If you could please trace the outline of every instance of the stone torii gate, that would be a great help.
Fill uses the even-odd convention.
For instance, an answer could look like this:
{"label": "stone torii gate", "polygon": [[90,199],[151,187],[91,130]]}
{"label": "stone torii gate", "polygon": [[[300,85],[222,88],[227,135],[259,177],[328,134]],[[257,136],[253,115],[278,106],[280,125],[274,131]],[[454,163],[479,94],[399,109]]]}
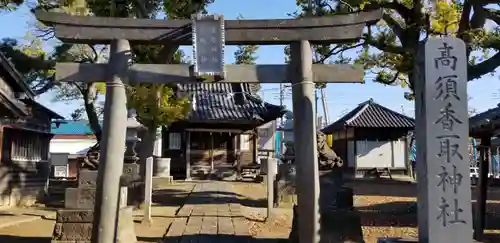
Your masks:
{"label": "stone torii gate", "polygon": [[[243,45],[247,44],[270,45],[291,44],[291,65],[225,65],[221,82],[244,83],[293,83],[293,110],[296,116],[302,119],[294,119],[297,169],[297,180],[299,223],[299,242],[319,243],[319,190],[314,93],[314,82],[339,83],[362,83],[365,74],[361,66],[312,64],[312,53],[310,44],[324,44],[345,43],[359,39],[366,24],[377,22],[382,16],[381,10],[344,15],[295,19],[251,20],[224,20],[223,42],[228,45]],[[57,63],[56,68],[56,77],[58,81],[67,81],[94,82],[106,80],[107,88],[104,121],[98,188],[96,201],[94,233],[99,235],[96,242],[103,243],[113,242],[116,223],[120,172],[123,167],[123,156],[125,136],[126,102],[124,83],[142,82],[157,83],[179,83],[200,82],[200,76],[193,75],[192,65],[130,64],[130,44],[193,45],[192,20],[158,20],[123,18],[73,16],[65,14],[37,11],[36,16],[39,21],[55,27],[55,36],[62,41],[68,43],[93,44],[111,44],[110,61],[106,64]]]}

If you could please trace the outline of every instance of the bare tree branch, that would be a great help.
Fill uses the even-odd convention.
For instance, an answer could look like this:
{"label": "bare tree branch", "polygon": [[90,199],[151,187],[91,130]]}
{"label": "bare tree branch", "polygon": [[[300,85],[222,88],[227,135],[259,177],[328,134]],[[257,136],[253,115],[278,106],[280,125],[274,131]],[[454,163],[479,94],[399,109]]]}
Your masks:
{"label": "bare tree branch", "polygon": [[384,13],[382,17],[382,19],[386,22],[388,26],[394,33],[399,39],[402,42],[404,42],[404,29],[402,25],[389,14]]}
{"label": "bare tree branch", "polygon": [[98,61],[99,55],[97,51],[96,50],[94,45],[88,45],[89,47],[92,51],[94,55],[94,57],[89,57],[89,59],[92,59],[92,63],[96,63]]}
{"label": "bare tree branch", "polygon": [[478,64],[474,65],[468,65],[468,80],[473,80],[479,78],[483,75],[492,72],[498,67],[500,66],[500,52],[497,52],[497,53],[488,59]]}

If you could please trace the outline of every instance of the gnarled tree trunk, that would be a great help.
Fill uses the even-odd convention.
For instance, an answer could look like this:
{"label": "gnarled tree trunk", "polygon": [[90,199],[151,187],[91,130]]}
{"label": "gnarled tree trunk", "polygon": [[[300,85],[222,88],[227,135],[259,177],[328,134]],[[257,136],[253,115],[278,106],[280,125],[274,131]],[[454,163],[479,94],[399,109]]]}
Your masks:
{"label": "gnarled tree trunk", "polygon": [[101,140],[102,136],[102,131],[101,126],[99,123],[99,118],[97,114],[96,108],[94,103],[96,99],[95,100],[97,90],[96,89],[95,84],[91,84],[87,86],[87,87],[83,92],[84,105],[85,111],[87,115],[89,123],[89,125],[95,136],[98,144]]}

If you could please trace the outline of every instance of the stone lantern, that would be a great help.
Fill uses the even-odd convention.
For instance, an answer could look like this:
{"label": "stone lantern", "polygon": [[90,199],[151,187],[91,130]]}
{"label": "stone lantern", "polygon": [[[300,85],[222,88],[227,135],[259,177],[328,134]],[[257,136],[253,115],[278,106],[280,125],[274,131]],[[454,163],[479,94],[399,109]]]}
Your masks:
{"label": "stone lantern", "polygon": [[142,201],[144,193],[144,183],[141,179],[139,159],[136,149],[137,144],[140,140],[138,136],[139,131],[146,128],[136,120],[136,111],[133,109],[129,109],[127,117],[126,139],[125,141],[126,145],[126,149],[124,155],[124,164],[122,178],[122,186],[126,186],[128,188],[127,193],[127,205],[139,205]]}
{"label": "stone lantern", "polygon": [[135,164],[140,159],[137,155],[136,149],[137,143],[141,140],[138,136],[138,132],[143,129],[144,129],[144,126],[137,121],[136,116],[136,112],[133,108],[128,111],[127,119],[126,140],[125,163],[128,164]]}

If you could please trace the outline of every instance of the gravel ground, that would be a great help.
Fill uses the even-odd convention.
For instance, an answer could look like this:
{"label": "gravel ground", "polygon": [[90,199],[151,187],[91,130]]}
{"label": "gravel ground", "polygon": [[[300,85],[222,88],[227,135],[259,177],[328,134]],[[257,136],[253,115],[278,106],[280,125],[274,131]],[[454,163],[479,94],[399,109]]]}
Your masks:
{"label": "gravel ground", "polygon": [[[417,237],[415,204],[416,200],[416,184],[405,182],[359,181],[347,184],[354,189],[355,194],[354,203],[361,216],[363,233],[367,243],[375,243],[378,237],[394,236],[407,237]],[[238,194],[243,206],[242,212],[246,218],[250,219],[250,233],[256,238],[287,239],[292,221],[291,203],[284,204],[273,212],[270,218],[266,220],[266,193],[264,185],[250,182],[231,182],[234,192]],[[153,209],[153,225],[145,225],[140,223],[140,210],[137,214],[135,226],[139,243],[156,242],[161,239],[171,221],[177,207],[181,204],[192,188],[192,184],[183,183],[178,185],[157,189],[154,194],[154,200],[157,204]],[[17,243],[49,243],[55,221],[47,218],[0,229],[0,242]],[[500,188],[490,188],[487,212],[487,226],[485,243],[494,243],[500,242]]]}
{"label": "gravel ground", "polygon": [[[368,181],[357,181],[346,184],[353,188],[355,193],[354,202],[356,208],[360,213],[363,233],[366,243],[376,243],[378,237],[417,237],[416,194],[417,193],[416,184],[405,181],[379,181],[372,180]],[[245,208],[244,213],[247,218],[254,219],[251,223],[251,234],[258,238],[271,238],[273,237],[287,239],[291,228],[292,216],[291,204],[282,204],[280,208],[276,210],[276,215],[266,222],[262,222],[265,217],[266,213],[265,207],[266,203],[266,192],[263,184],[249,183],[234,183],[235,192],[239,193],[250,202]],[[487,210],[487,226],[485,243],[495,243],[500,242],[500,188],[490,188]]]}
{"label": "gravel ground", "polygon": [[[153,193],[153,200],[154,204],[152,208],[152,215],[153,223],[150,225],[141,223],[142,217],[142,210],[137,210],[134,215],[135,229],[138,241],[136,243],[146,243],[157,242],[161,240],[166,230],[172,221],[176,211],[180,205],[182,205],[187,196],[193,188],[194,183],[179,183],[172,185],[155,185],[155,190]],[[41,218],[37,220],[8,227],[0,228],[0,243],[50,243],[55,221],[54,216]]]}

